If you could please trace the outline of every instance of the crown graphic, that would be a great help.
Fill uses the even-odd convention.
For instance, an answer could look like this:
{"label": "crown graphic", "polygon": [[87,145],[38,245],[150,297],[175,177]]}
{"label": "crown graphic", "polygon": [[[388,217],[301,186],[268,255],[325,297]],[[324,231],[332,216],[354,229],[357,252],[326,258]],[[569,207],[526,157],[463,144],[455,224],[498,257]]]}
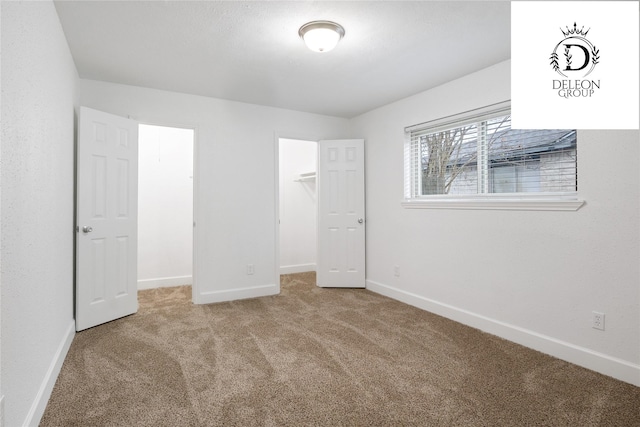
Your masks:
{"label": "crown graphic", "polygon": [[570,29],[567,25],[566,27],[566,31],[560,28],[564,35],[566,37],[570,35],[577,35],[586,36],[590,29],[590,27],[588,30],[584,31],[584,26],[582,26],[580,30],[579,28],[578,30],[577,25],[574,21],[573,29]]}

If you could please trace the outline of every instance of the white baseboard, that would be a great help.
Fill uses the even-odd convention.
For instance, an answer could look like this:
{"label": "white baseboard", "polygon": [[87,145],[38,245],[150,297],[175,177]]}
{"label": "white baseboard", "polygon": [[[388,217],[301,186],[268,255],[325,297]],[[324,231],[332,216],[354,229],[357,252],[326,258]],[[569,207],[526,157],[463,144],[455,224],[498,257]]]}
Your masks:
{"label": "white baseboard", "polygon": [[311,263],[309,264],[303,264],[283,266],[280,267],[280,274],[291,274],[307,272],[313,271],[314,273],[316,270],[316,263]]}
{"label": "white baseboard", "polygon": [[636,364],[601,353],[522,328],[502,322],[465,310],[370,280],[366,280],[366,288],[372,291],[444,317],[481,330],[538,351],[634,385],[640,387],[640,365]]}
{"label": "white baseboard", "polygon": [[170,287],[192,284],[192,275],[186,276],[167,277],[159,278],[137,280],[138,291],[139,290],[151,289],[155,288]]}
{"label": "white baseboard", "polygon": [[37,394],[24,422],[23,426],[38,426],[43,415],[64,361],[75,335],[75,321],[72,319],[61,341],[39,389]]}
{"label": "white baseboard", "polygon": [[279,294],[281,286],[274,284],[260,286],[216,291],[202,292],[197,295],[194,303],[199,304],[206,304],[230,301],[242,299],[254,298]]}

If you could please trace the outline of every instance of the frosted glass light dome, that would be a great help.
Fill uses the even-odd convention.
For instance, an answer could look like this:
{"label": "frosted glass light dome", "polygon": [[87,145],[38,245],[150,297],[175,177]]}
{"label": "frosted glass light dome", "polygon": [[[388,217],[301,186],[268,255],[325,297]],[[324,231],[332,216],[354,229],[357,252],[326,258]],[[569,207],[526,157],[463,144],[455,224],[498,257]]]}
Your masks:
{"label": "frosted glass light dome", "polygon": [[344,28],[338,24],[330,21],[312,21],[302,26],[299,30],[299,35],[304,41],[308,48],[317,52],[327,52],[333,49],[344,35],[345,33]]}

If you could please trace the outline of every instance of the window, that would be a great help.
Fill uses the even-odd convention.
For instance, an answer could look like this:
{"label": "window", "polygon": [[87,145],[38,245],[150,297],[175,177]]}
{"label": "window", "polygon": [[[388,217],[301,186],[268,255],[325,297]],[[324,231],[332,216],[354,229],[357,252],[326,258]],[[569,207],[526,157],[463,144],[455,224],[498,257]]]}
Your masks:
{"label": "window", "polygon": [[577,131],[572,129],[556,130],[524,130],[511,128],[510,106],[508,102],[408,128],[405,156],[405,198],[407,203],[424,202],[455,200],[458,205],[461,200],[484,200],[496,206],[495,201],[522,200],[570,200],[576,201],[577,181]]}

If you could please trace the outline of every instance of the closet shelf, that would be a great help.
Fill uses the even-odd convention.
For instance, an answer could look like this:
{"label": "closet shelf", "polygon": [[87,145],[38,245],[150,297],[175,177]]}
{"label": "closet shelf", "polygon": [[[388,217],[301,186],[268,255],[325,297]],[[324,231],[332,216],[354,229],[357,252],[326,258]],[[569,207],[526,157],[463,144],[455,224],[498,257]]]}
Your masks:
{"label": "closet shelf", "polygon": [[299,174],[299,178],[294,180],[294,182],[302,182],[314,180],[316,179],[316,172],[310,172],[306,173],[303,173]]}

